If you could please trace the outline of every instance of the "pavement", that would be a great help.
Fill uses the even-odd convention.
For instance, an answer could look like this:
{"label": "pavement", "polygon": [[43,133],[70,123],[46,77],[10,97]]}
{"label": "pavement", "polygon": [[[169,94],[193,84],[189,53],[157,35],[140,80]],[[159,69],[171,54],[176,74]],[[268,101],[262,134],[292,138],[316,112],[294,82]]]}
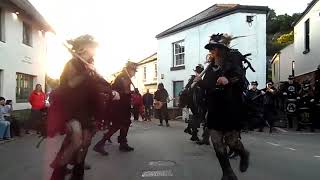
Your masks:
{"label": "pavement", "polygon": [[[129,134],[129,144],[135,147],[135,152],[123,153],[118,151],[118,144],[116,143],[117,135],[112,136],[113,144],[107,144],[106,148],[111,155],[104,157],[92,151],[92,146],[88,154],[87,162],[93,166],[91,170],[86,171],[86,180],[101,180],[105,179],[114,180],[221,180],[221,171],[212,146],[199,146],[189,140],[190,136],[184,133],[185,123],[177,121],[171,121],[171,127],[159,127],[156,121],[151,122],[135,122],[131,128]],[[271,134],[265,133],[251,132],[242,134],[242,138],[244,145],[251,151],[250,166],[247,173],[241,173],[238,169],[239,159],[231,160],[231,163],[240,180],[316,180],[320,179],[320,146],[319,141],[320,137],[320,133],[279,133]],[[45,140],[37,150],[36,145],[39,139],[36,135],[28,135],[0,145],[0,180],[47,180],[51,172],[49,165],[60,145],[63,137]],[[93,140],[94,145],[102,135],[100,131]]]}

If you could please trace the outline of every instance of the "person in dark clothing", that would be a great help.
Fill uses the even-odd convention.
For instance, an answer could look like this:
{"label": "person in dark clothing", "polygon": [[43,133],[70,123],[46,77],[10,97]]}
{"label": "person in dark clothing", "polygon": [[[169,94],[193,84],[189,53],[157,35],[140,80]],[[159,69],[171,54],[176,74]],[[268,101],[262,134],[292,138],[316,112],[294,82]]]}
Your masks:
{"label": "person in dark clothing", "polygon": [[298,101],[298,108],[297,112],[298,116],[298,122],[297,131],[302,131],[300,130],[306,126],[309,126],[311,132],[314,132],[314,124],[311,111],[315,102],[314,96],[311,88],[310,81],[307,80],[303,82],[302,89],[299,96]]}
{"label": "person in dark clothing", "polygon": [[210,53],[210,65],[202,81],[200,76],[195,78],[195,82],[198,82],[200,87],[206,90],[207,107],[208,111],[207,118],[208,128],[210,131],[211,140],[221,167],[223,173],[222,180],[238,180],[232,169],[228,158],[227,147],[228,147],[240,155],[240,171],[245,172],[249,165],[249,152],[244,147],[240,139],[241,121],[243,114],[242,110],[243,104],[242,99],[243,89],[245,78],[245,74],[242,68],[242,60],[243,56],[238,51],[232,50],[229,47],[232,37],[226,34],[213,34],[210,38],[209,42],[205,47]]}
{"label": "person in dark clothing", "polygon": [[285,102],[285,111],[287,116],[288,122],[288,127],[291,128],[293,127],[293,122],[294,120],[297,116],[297,107],[296,109],[297,103],[297,98],[299,93],[301,89],[301,87],[298,83],[294,81],[294,76],[290,75],[287,82],[280,88],[280,92],[281,92],[284,98],[283,98]]}
{"label": "person in dark clothing", "polygon": [[147,93],[143,95],[143,103],[145,110],[145,121],[151,121],[151,117],[153,104],[153,96],[149,91],[149,89],[147,89]]}
{"label": "person in dark clothing", "polygon": [[264,119],[268,122],[269,128],[269,133],[272,133],[273,127],[277,115],[276,104],[277,92],[276,88],[272,85],[275,84],[271,81],[268,81],[267,86],[266,88],[262,89],[262,94],[264,94]]}
{"label": "person in dark clothing", "polygon": [[[93,66],[95,51],[98,44],[91,35],[84,35],[67,42],[72,46],[72,53],[73,57],[65,66],[60,78],[60,85],[58,89],[52,93],[50,107],[48,111],[48,124],[47,129],[49,137],[53,136],[58,133],[65,132],[66,135],[59,152],[50,166],[54,169],[50,180],[64,180],[67,172],[67,164],[73,164],[74,166],[72,170],[71,180],[84,180],[85,159],[87,154],[88,148],[91,144],[91,140],[95,133],[95,125],[93,116],[95,111],[92,107],[96,107],[93,103],[93,96],[100,94],[96,89],[97,80],[103,80],[103,78],[97,74]],[[108,89],[107,96],[111,98],[111,89],[109,84],[104,80],[103,82]]]}
{"label": "person in dark clothing", "polygon": [[245,101],[246,99],[246,103],[248,110],[248,130],[253,130],[257,127],[258,127],[260,132],[262,132],[265,124],[263,118],[263,98],[261,90],[259,90],[257,89],[258,83],[257,81],[253,81],[252,83],[251,81],[251,86],[250,90],[247,91]]}
{"label": "person in dark clothing", "polygon": [[198,128],[200,128],[201,122],[204,122],[205,113],[204,100],[204,93],[202,89],[198,86],[191,87],[192,83],[196,76],[200,76],[199,75],[204,69],[204,68],[200,63],[199,66],[198,64],[194,70],[195,74],[196,75],[192,75],[187,84],[185,87],[186,92],[187,90],[188,98],[188,103],[187,107],[190,108],[190,109],[192,113],[192,117],[190,121],[189,119],[188,126],[185,130],[186,133],[190,133],[192,135],[190,140],[193,141],[200,142],[200,140],[198,136]]}
{"label": "person in dark clothing", "polygon": [[160,122],[159,126],[163,126],[163,120],[167,121],[166,122],[166,126],[169,127],[169,117],[168,113],[167,104],[169,96],[167,91],[162,83],[159,83],[158,88],[158,89],[155,93],[154,98],[155,102],[154,102],[157,115],[160,121]]}
{"label": "person in dark clothing", "polygon": [[128,145],[127,137],[129,129],[131,122],[131,92],[130,88],[132,83],[131,79],[135,74],[137,70],[137,64],[132,62],[128,62],[119,75],[117,76],[112,85],[112,89],[120,94],[120,100],[113,102],[113,106],[111,110],[111,120],[112,124],[110,128],[104,135],[100,141],[94,146],[94,150],[102,155],[108,155],[104,148],[106,141],[110,139],[113,134],[120,130],[120,135],[118,136],[119,150],[123,152],[127,152],[134,151],[134,148]]}

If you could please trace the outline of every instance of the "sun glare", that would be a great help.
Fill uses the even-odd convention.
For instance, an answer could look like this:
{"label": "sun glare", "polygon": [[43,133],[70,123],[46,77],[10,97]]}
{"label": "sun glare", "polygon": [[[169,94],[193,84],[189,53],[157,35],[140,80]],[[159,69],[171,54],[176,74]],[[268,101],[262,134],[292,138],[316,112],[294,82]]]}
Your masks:
{"label": "sun glare", "polygon": [[[50,33],[47,33],[46,35],[48,43],[47,48],[47,62],[46,69],[47,75],[51,78],[55,79],[59,78],[63,70],[65,63],[71,58],[71,54],[68,51],[63,45],[63,40],[60,40],[57,36]],[[108,79],[114,73],[120,70],[123,65],[125,61],[114,61],[116,57],[104,42],[106,42],[105,40],[97,38],[99,45],[97,49],[95,60],[95,66],[98,72],[104,77]]]}

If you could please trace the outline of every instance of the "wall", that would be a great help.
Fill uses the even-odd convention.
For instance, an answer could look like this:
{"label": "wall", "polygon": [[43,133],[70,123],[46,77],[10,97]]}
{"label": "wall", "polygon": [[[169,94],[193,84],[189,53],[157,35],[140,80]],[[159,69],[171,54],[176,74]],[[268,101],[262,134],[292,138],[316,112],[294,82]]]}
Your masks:
{"label": "wall", "polygon": [[33,26],[32,37],[32,47],[26,45],[22,43],[22,18],[15,19],[10,11],[5,11],[5,43],[0,41],[0,68],[2,71],[2,86],[2,90],[0,90],[0,95],[5,97],[7,99],[12,99],[14,103],[14,109],[16,110],[30,108],[29,103],[16,103],[16,72],[32,75],[36,77],[34,80],[34,85],[38,83],[44,87],[45,79],[45,68],[46,46],[46,40],[43,34],[37,28]]}
{"label": "wall", "polygon": [[[320,1],[318,1],[314,6],[314,7],[310,9],[309,13],[306,14],[294,28],[294,34],[295,38],[294,42],[295,64],[295,68],[296,76],[297,76],[316,70],[317,66],[320,65],[320,53],[319,49],[320,45],[320,35],[319,31],[320,27]],[[305,28],[304,24],[307,19],[310,19],[310,52],[306,54],[303,54],[303,53],[305,49],[304,36],[305,32],[304,28]]]}
{"label": "wall", "polygon": [[[145,86],[151,84],[155,84],[154,87],[156,87],[157,82],[157,78],[155,75],[155,64],[158,62],[155,60],[138,66],[137,72],[135,76],[132,81],[139,90],[141,94],[143,94],[145,93],[147,88],[151,86]],[[146,67],[146,81],[144,81],[144,67]],[[156,92],[154,91],[157,89],[153,88],[150,88],[150,93]]]}
{"label": "wall", "polygon": [[[193,72],[193,68],[199,63],[203,64],[208,51],[204,47],[207,43],[211,34],[215,33],[227,33],[236,36],[241,36],[245,35],[248,37],[236,39],[232,42],[231,47],[238,49],[244,54],[248,53],[252,53],[252,64],[256,71],[256,73],[254,73],[249,70],[247,72],[247,77],[249,81],[256,80],[260,83],[260,87],[264,87],[266,80],[266,15],[264,14],[236,13],[214,21],[186,30],[158,40],[158,66],[159,70],[158,77],[158,81],[164,83],[165,87],[172,98],[173,88],[172,86],[173,82],[183,80],[185,85]],[[185,70],[170,71],[170,67],[172,67],[173,55],[172,43],[184,39],[185,43]],[[246,15],[254,15],[253,21],[251,27],[246,21]],[[164,79],[161,79],[161,74],[164,74]],[[171,102],[168,106],[172,106]]]}
{"label": "wall", "polygon": [[[292,44],[281,50],[280,55],[280,81],[287,81],[290,74],[291,76],[292,74],[292,61],[295,60],[294,53],[294,44]],[[295,73],[296,75],[296,72]]]}

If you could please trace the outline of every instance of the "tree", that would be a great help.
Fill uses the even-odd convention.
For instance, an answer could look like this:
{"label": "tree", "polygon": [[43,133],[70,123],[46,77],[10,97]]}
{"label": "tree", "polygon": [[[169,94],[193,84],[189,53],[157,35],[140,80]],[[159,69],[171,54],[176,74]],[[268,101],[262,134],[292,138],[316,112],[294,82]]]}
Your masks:
{"label": "tree", "polygon": [[294,41],[294,33],[292,30],[290,33],[284,34],[282,35],[276,40],[277,44],[283,45],[287,45],[293,43]]}
{"label": "tree", "polygon": [[297,13],[295,13],[291,16],[287,14],[281,15],[276,15],[275,11],[272,8],[269,12],[267,19],[267,56],[272,56],[276,53],[280,51],[282,48],[291,43],[294,41],[293,27],[293,23],[297,21],[299,18],[301,14]]}

